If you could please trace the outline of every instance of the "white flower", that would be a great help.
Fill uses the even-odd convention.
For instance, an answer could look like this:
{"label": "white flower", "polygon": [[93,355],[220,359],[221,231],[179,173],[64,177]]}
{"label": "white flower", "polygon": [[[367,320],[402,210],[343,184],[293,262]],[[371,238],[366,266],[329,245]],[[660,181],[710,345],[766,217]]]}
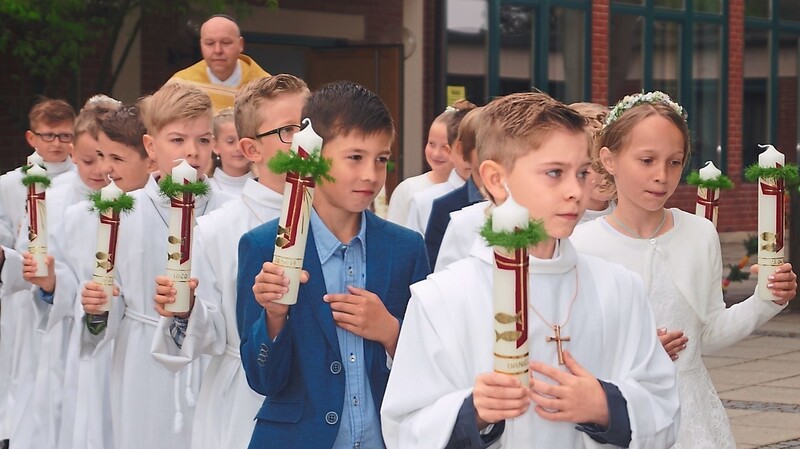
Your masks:
{"label": "white flower", "polygon": [[605,128],[624,114],[627,110],[644,103],[657,104],[664,104],[668,106],[672,109],[685,120],[688,118],[688,115],[682,107],[671,99],[666,93],[659,91],[654,91],[645,93],[639,93],[631,95],[627,95],[614,106],[606,119]]}

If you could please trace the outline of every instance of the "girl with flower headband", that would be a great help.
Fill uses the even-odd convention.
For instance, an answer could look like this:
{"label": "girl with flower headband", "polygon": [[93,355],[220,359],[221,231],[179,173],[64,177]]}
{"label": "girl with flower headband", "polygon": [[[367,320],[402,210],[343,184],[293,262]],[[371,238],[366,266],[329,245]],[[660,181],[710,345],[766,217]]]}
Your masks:
{"label": "girl with flower headband", "polygon": [[612,109],[596,143],[599,153],[598,169],[605,177],[617,199],[617,208],[610,214],[577,227],[571,238],[579,252],[595,255],[623,265],[642,275],[654,313],[662,345],[675,362],[678,373],[681,408],[680,428],[676,447],[689,448],[736,448],[727,417],[700,355],[716,352],[741,340],[778,313],[797,292],[796,276],[789,263],[782,265],[771,280],[770,290],[781,299],[773,301],[752,296],[743,302],[726,309],[721,290],[722,262],[718,234],[710,221],[675,208],[666,209],[664,205],[677,188],[690,153],[689,132],[684,109],[663,93],[658,91],[627,96]]}
{"label": "girl with flower headband", "polygon": [[450,157],[451,149],[448,138],[448,125],[453,115],[457,112],[457,108],[449,107],[436,117],[430,126],[427,142],[425,148],[425,158],[432,170],[417,176],[407,178],[397,185],[390,198],[387,220],[402,225],[406,225],[412,200],[415,194],[435,185],[446,182],[453,171],[453,164]]}

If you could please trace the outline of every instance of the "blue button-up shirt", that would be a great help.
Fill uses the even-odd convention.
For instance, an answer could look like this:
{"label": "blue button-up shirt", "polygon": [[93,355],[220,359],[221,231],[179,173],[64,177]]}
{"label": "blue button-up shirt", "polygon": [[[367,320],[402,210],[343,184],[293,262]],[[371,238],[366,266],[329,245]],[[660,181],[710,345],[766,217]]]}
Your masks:
{"label": "blue button-up shirt", "polygon": [[[364,354],[363,338],[336,326],[336,330],[346,384],[343,412],[340,421],[340,428],[332,449],[384,448],[380,427],[378,411],[374,403],[367,375]],[[332,234],[313,209],[310,220],[314,230],[314,239],[325,279],[326,289],[329,294],[348,293],[347,286],[352,286],[364,289],[366,281],[366,254],[365,215],[362,211],[359,234],[349,242],[343,244]]]}

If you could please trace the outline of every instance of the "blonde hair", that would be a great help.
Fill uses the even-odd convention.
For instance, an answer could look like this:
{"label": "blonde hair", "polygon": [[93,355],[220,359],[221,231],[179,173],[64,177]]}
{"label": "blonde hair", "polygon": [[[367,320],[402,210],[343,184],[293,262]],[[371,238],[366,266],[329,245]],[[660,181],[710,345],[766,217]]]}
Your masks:
{"label": "blonde hair", "polygon": [[60,99],[50,99],[46,97],[40,97],[29,113],[29,125],[30,129],[35,130],[37,126],[43,123],[49,125],[54,125],[69,121],[74,123],[75,117],[75,112],[71,105],[65,101]]}
{"label": "blonde hair", "polygon": [[258,129],[266,118],[261,116],[260,107],[262,101],[272,99],[284,94],[302,94],[306,100],[311,93],[303,79],[287,74],[279,74],[264,78],[256,79],[241,87],[235,95],[234,118],[237,133],[240,138],[247,137],[252,138],[258,133]]}
{"label": "blonde hair", "polygon": [[209,96],[198,88],[194,86],[178,82],[166,84],[153,94],[140,100],[139,109],[148,134],[152,135],[157,133],[167,125],[176,121],[182,120],[193,119],[206,116],[211,120],[213,116],[213,107]]}
{"label": "blonde hair", "polygon": [[80,136],[87,133],[96,140],[98,136],[99,126],[98,121],[101,116],[111,111],[117,110],[121,107],[121,103],[117,100],[102,94],[93,96],[86,102],[76,118],[74,124],[74,137],[75,141]]}
{"label": "blonde hair", "polygon": [[465,99],[459,99],[453,103],[452,110],[446,110],[451,112],[445,116],[445,123],[447,128],[448,144],[453,147],[458,138],[459,130],[461,121],[465,118],[468,113],[476,108],[477,106]]}
{"label": "blonde hair", "polygon": [[589,128],[593,134],[595,134],[602,130],[603,127],[610,110],[608,107],[596,103],[586,102],[577,102],[568,105],[573,109],[579,113],[587,119]]}
{"label": "blonde hair", "polygon": [[590,145],[590,137],[586,129],[587,121],[582,115],[546,94],[541,92],[527,92],[512,94],[495,99],[482,109],[476,132],[476,142],[479,161],[492,160],[510,170],[518,158],[523,157],[531,151],[537,150],[553,131],[560,130],[572,133],[584,133]]}
{"label": "blonde hair", "polygon": [[[690,134],[687,123],[682,115],[676,111],[674,107],[664,103],[641,103],[626,110],[622,114],[603,129],[595,140],[595,153],[605,147],[612,153],[619,153],[628,143],[630,134],[633,128],[646,118],[656,115],[665,118],[675,125],[684,138],[683,154],[684,154],[683,164],[684,168],[688,162],[691,152]],[[602,176],[601,187],[605,193],[609,193],[616,196],[616,188],[613,176],[607,171],[598,158],[593,161],[592,168]]]}
{"label": "blonde hair", "polygon": [[234,108],[224,108],[217,112],[213,119],[213,130],[214,138],[218,140],[218,137],[221,132],[221,128],[223,124],[230,123],[234,122]]}

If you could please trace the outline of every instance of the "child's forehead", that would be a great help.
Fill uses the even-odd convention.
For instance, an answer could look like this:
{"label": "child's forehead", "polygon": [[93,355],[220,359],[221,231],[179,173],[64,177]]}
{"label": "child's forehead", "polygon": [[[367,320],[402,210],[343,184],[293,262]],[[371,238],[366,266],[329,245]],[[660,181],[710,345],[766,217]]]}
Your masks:
{"label": "child's forehead", "polygon": [[213,124],[213,117],[209,114],[197,115],[199,116],[177,118],[168,122],[164,123],[160,130],[157,131],[157,133],[173,132],[183,130],[190,130],[203,132],[207,130],[209,133],[212,132]]}
{"label": "child's forehead", "polygon": [[355,130],[345,134],[337,134],[323,142],[323,149],[336,149],[344,151],[357,149],[364,150],[369,150],[374,149],[378,151],[389,151],[392,141],[392,134],[388,132],[380,132],[368,134]]}

